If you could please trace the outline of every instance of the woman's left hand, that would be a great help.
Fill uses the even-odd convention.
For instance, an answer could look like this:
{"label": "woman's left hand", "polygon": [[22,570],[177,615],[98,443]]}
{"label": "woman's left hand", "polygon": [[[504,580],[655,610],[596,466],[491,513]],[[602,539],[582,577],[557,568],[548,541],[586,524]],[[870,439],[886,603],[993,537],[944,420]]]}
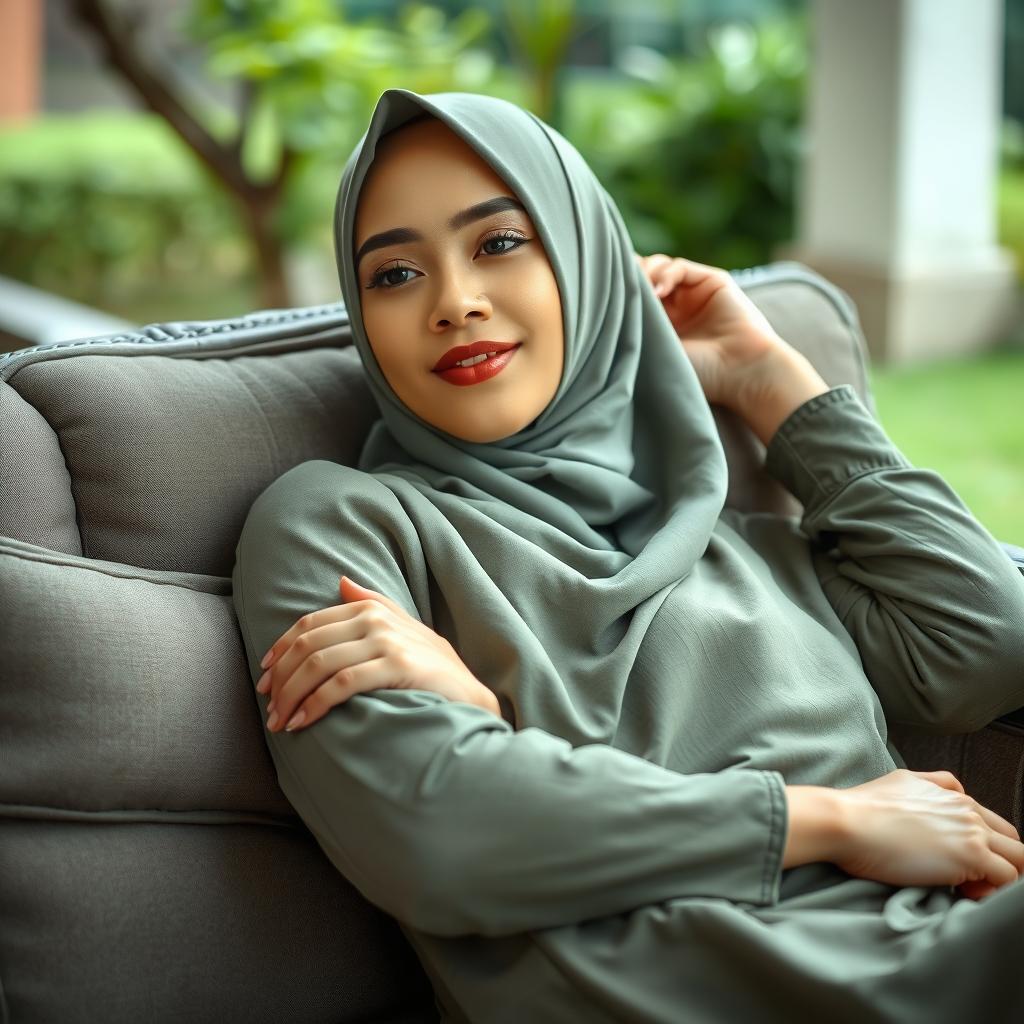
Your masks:
{"label": "woman's left hand", "polygon": [[769,389],[779,371],[776,357],[780,350],[791,348],[776,332],[762,313],[726,270],[685,259],[657,253],[645,258],[636,253],[636,258],[659,298],[688,355],[709,402],[725,406],[741,413],[754,396],[759,396]]}
{"label": "woman's left hand", "polygon": [[259,693],[270,692],[268,730],[279,731],[297,717],[292,729],[313,724],[332,708],[358,693],[381,688],[432,690],[452,700],[473,703],[501,716],[496,696],[470,672],[450,643],[391,599],[342,577],[338,588],[344,603],[304,614],[269,650],[270,659],[256,688]]}

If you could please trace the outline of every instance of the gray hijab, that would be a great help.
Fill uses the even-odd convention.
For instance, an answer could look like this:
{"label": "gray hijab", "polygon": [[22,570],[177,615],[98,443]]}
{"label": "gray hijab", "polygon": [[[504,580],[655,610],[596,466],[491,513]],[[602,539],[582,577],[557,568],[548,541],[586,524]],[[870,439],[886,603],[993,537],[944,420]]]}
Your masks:
{"label": "gray hijab", "polygon": [[[633,255],[633,246],[616,204],[570,142],[536,116],[503,99],[464,93],[417,94],[402,88],[383,91],[367,129],[345,166],[335,209],[335,245],[343,296],[350,316],[352,335],[381,415],[369,432],[357,466],[386,484],[398,496],[422,542],[424,562],[446,607],[439,617],[460,637],[482,628],[507,639],[517,691],[528,674],[549,684],[571,672],[624,680],[645,630],[670,590],[692,571],[706,549],[726,499],[728,469],[710,406],[674,329]],[[380,137],[424,112],[439,118],[487,162],[524,204],[544,245],[561,294],[565,346],[563,375],[554,397],[538,417],[518,433],[490,443],[464,441],[422,420],[398,399],[379,368],[361,320],[360,289],[353,264],[355,211],[361,187]],[[419,609],[429,623],[431,609]]]}

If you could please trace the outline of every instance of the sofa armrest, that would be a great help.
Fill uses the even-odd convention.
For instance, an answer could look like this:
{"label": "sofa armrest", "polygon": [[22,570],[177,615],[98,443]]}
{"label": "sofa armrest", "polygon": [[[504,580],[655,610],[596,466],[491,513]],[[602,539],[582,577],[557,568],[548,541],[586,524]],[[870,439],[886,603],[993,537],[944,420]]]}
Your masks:
{"label": "sofa armrest", "polygon": [[[999,542],[1016,565],[1021,574],[1024,575],[1024,549],[1005,542]],[[995,721],[1020,729],[1024,732],[1024,707],[1015,711],[1002,716]]]}

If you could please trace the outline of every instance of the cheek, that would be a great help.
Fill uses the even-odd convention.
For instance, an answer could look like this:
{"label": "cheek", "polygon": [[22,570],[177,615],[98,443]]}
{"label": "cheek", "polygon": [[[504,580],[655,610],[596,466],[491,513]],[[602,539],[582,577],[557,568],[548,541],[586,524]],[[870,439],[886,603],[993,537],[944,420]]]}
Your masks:
{"label": "cheek", "polygon": [[534,321],[549,331],[557,324],[561,334],[561,322],[562,316],[560,296],[554,276],[547,266],[539,267],[527,277],[519,282],[516,291],[516,298],[519,305]]}
{"label": "cheek", "polygon": [[401,338],[406,333],[402,326],[402,318],[393,308],[389,309],[386,302],[375,302],[371,304],[364,304],[362,312],[363,323],[374,354],[383,371],[387,371],[392,367],[397,356]]}

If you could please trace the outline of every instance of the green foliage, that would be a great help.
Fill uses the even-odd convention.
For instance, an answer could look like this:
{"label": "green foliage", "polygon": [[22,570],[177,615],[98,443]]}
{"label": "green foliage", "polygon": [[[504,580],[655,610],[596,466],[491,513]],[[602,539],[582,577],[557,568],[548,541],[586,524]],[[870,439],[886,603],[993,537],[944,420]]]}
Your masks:
{"label": "green foliage", "polygon": [[774,245],[792,238],[806,64],[806,23],[801,17],[752,26],[741,23],[723,25],[709,32],[703,52],[693,58],[671,60],[652,50],[636,47],[627,53],[622,68],[633,80],[604,87],[595,81],[587,91],[577,94],[567,120],[567,132],[619,204],[639,252],[662,251],[731,269],[770,261]]}
{"label": "green foliage", "polygon": [[1001,136],[1001,167],[999,175],[997,193],[998,241],[1015,254],[1018,280],[1024,283],[1024,123],[1011,119],[1005,119]]}
{"label": "green foliage", "polygon": [[[348,20],[341,4],[328,0],[193,0],[186,26],[208,54],[210,72],[252,91],[243,156],[254,179],[272,174],[285,144],[297,152],[275,226],[288,246],[313,246],[331,262],[332,208],[341,168],[364,129],[381,90],[396,86],[426,92],[454,89],[502,96],[539,113],[539,68],[559,71],[557,127],[577,146],[619,205],[638,251],[674,253],[732,269],[771,261],[775,246],[792,238],[808,31],[802,16],[755,25],[725,24],[712,30],[694,57],[668,59],[650,49],[632,48],[616,71],[596,72],[555,66],[572,31],[575,0],[550,5],[501,0],[512,38],[528,69],[496,65],[488,15],[470,10],[450,20],[429,4],[408,5],[393,19]],[[153,114],[99,114],[46,118],[26,127],[0,129],[0,272],[137,319],[242,313],[238,305],[189,306],[182,296],[222,293],[237,304],[241,282],[251,283],[251,252],[231,201],[169,128]],[[1000,194],[1000,240],[1016,251],[1024,281],[1024,129],[1016,122],[1006,122]],[[240,129],[237,111],[212,104],[197,113],[217,137],[228,142]],[[144,313],[131,314],[132,295],[149,295]],[[157,297],[166,287],[167,311],[160,315]]]}
{"label": "green foliage", "polygon": [[1024,418],[1015,414],[1024,386],[1024,348],[1007,346],[969,358],[944,359],[927,365],[901,368],[869,367],[869,375],[880,418],[890,437],[913,464],[938,471],[962,498],[975,516],[999,540],[1024,547],[1024,521],[1020,515],[1024,504]]}
{"label": "green foliage", "polygon": [[93,305],[115,309],[123,295],[152,288],[154,282],[181,275],[229,278],[243,273],[248,257],[231,204],[211,186],[206,174],[160,118],[153,115],[104,113],[48,118],[0,132],[0,273]]}
{"label": "green foliage", "polygon": [[[182,27],[207,50],[208,70],[213,77],[244,82],[253,96],[245,131],[244,165],[257,181],[274,173],[284,146],[297,154],[276,225],[279,237],[289,245],[319,233],[343,164],[364,130],[379,95],[387,88],[400,87],[423,93],[454,90],[486,91],[496,71],[487,49],[472,46],[492,28],[488,13],[470,8],[449,21],[439,8],[418,2],[404,5],[394,18],[347,19],[342,4],[333,0],[193,0]],[[221,111],[234,136],[241,128],[235,111]]]}
{"label": "green foliage", "polygon": [[527,106],[542,119],[558,129],[562,128],[561,87],[564,59],[576,26],[576,0],[503,0],[503,12],[507,34],[525,65],[533,86],[531,100]]}
{"label": "green foliage", "polygon": [[[18,129],[1,129],[0,182],[0,272],[97,306],[123,310],[133,297],[163,290],[176,296],[209,287],[216,280],[233,295],[240,278],[252,275],[253,253],[232,200],[160,118],[146,114],[91,114],[74,117],[51,117]],[[494,91],[518,100],[516,89],[484,50],[470,48],[491,24],[486,13],[470,10],[448,22],[439,9],[419,2],[404,6],[394,21],[346,21],[341,5],[327,0],[193,0],[184,26],[207,50],[210,74],[237,82],[249,93],[242,156],[247,173],[257,182],[275,173],[284,145],[295,153],[274,227],[287,246],[313,240],[327,250],[333,197],[344,161],[361,134],[380,92],[395,85],[426,93],[453,89]],[[209,102],[195,113],[215,138],[228,145],[242,130],[238,110]],[[242,309],[212,309],[208,315],[229,315]]]}
{"label": "green foliage", "polygon": [[382,90],[399,86],[419,92],[483,88],[494,66],[486,51],[469,47],[490,29],[490,15],[479,9],[469,9],[447,23],[441,9],[417,2],[403,6],[393,21],[372,18],[357,22],[347,21],[340,3],[318,0],[195,0],[184,25],[189,33],[207,48],[209,73],[218,78],[246,80],[254,90],[256,116],[263,118],[274,141],[300,152],[350,150],[361,133]]}

